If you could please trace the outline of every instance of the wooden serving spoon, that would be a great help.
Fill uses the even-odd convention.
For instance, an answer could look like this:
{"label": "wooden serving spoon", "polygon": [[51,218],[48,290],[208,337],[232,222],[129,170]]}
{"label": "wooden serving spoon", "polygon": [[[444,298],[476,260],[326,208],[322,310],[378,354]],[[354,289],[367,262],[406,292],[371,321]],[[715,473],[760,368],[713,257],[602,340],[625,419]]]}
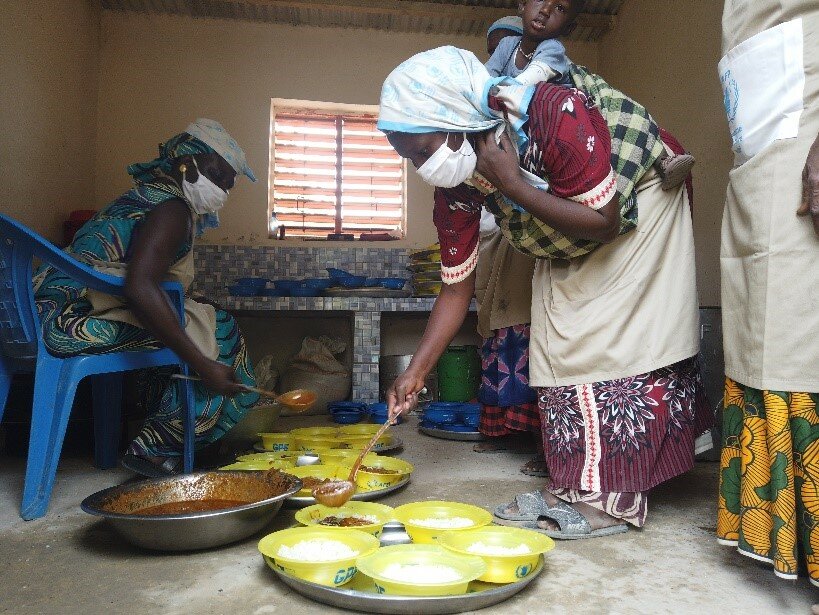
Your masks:
{"label": "wooden serving spoon", "polygon": [[[249,392],[254,392],[260,395],[274,400],[274,402],[285,406],[297,412],[301,412],[306,410],[315,403],[317,397],[314,392],[304,389],[296,389],[279,395],[272,391],[244,385],[239,385],[245,390]],[[192,376],[187,376],[180,374],[173,374],[171,377],[175,379],[197,381],[202,380],[198,377]]]}
{"label": "wooden serving spoon", "polygon": [[389,427],[391,426],[391,421],[389,418],[379,429],[368,444],[364,448],[356,460],[346,481],[336,480],[318,485],[312,489],[312,494],[316,501],[328,507],[337,508],[345,505],[355,493],[355,476],[365,456]]}

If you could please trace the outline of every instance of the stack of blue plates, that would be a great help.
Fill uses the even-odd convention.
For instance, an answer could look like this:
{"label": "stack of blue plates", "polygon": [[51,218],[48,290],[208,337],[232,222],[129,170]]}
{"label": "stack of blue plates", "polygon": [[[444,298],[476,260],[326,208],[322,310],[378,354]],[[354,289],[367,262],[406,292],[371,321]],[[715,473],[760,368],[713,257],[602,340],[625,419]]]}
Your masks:
{"label": "stack of blue plates", "polygon": [[421,427],[463,433],[470,433],[477,432],[480,418],[481,405],[476,403],[444,402],[431,402],[424,411]]}
{"label": "stack of blue plates", "polygon": [[[370,418],[370,422],[375,423],[382,424],[386,422],[388,417],[388,406],[386,402],[378,402],[369,405]],[[395,424],[399,424],[403,422],[403,415],[400,415],[395,423]]]}
{"label": "stack of blue plates", "polygon": [[336,401],[328,404],[328,409],[334,422],[341,424],[354,424],[359,422],[368,417],[369,411],[366,403],[351,401]]}

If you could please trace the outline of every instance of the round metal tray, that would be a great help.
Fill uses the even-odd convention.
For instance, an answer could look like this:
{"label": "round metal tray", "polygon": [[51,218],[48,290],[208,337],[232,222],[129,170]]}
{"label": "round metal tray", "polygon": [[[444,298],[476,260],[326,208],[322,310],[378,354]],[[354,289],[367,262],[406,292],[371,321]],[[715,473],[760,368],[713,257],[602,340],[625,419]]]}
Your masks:
{"label": "round metal tray", "polygon": [[419,431],[424,434],[437,438],[460,441],[480,441],[484,440],[484,436],[479,431],[471,432],[462,432],[450,431],[436,428],[422,427],[419,426]]}
{"label": "round metal tray", "polygon": [[[370,491],[358,492],[353,495],[351,499],[355,501],[370,501],[379,499],[400,489],[410,482],[410,476],[407,476],[405,479],[389,487],[382,489]],[[284,505],[289,508],[309,506],[317,503],[314,497],[310,496],[291,496],[285,500]]]}
{"label": "round metal tray", "polygon": [[478,582],[471,583],[466,594],[454,596],[426,597],[395,596],[376,593],[375,583],[363,574],[357,574],[350,583],[340,588],[327,587],[302,580],[275,569],[274,571],[284,583],[307,598],[339,608],[379,614],[413,615],[418,614],[430,615],[459,613],[482,609],[503,602],[523,590],[541,573],[544,567],[542,555],[537,566],[526,578],[514,583],[501,585]]}
{"label": "round metal tray", "polygon": [[[394,436],[390,445],[371,451],[378,454],[389,453],[401,449],[403,446],[403,442],[398,436]],[[262,444],[256,443],[252,448],[257,452],[273,452],[265,448],[264,448]]]}

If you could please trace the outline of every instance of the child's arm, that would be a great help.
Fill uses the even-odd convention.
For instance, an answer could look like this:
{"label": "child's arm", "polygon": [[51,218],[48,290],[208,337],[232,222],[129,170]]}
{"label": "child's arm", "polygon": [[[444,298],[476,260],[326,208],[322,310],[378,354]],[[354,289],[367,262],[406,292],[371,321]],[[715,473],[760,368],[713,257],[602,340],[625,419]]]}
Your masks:
{"label": "child's arm", "polygon": [[515,79],[525,85],[533,85],[545,81],[556,81],[568,73],[569,69],[569,61],[562,43],[554,39],[548,39],[540,43],[536,49],[533,57],[528,65]]}
{"label": "child's arm", "polygon": [[560,77],[561,73],[555,70],[547,64],[537,60],[532,60],[530,64],[514,79],[526,86],[535,85],[538,83],[552,80],[556,77]]}

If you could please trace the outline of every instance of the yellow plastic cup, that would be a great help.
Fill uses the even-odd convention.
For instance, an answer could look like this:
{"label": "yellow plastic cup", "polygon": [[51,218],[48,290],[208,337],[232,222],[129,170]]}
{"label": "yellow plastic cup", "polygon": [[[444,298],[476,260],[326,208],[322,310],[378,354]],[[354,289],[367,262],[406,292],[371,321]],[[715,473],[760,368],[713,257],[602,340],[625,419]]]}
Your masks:
{"label": "yellow plastic cup", "polygon": [[[358,491],[371,491],[385,489],[397,484],[409,476],[414,470],[414,466],[407,461],[397,458],[375,455],[375,458],[366,458],[357,472],[355,480]],[[382,468],[391,472],[389,474],[369,471],[365,468]]]}
{"label": "yellow plastic cup", "polygon": [[[459,554],[478,556],[486,563],[487,570],[478,580],[491,583],[510,583],[518,581],[526,577],[536,568],[541,556],[554,548],[554,540],[540,533],[525,529],[503,526],[487,526],[476,529],[458,532],[445,532],[439,539],[439,544],[446,549]],[[479,543],[493,547],[515,548],[523,545],[528,549],[528,554],[485,554],[468,550],[471,546]]]}
{"label": "yellow plastic cup", "polygon": [[[372,554],[359,557],[357,561],[359,571],[374,580],[377,593],[388,595],[422,596],[464,595],[468,590],[469,583],[485,573],[486,565],[480,557],[467,556],[448,551],[437,545],[406,544],[384,547]],[[405,566],[420,565],[446,566],[456,571],[459,576],[457,580],[440,583],[422,583],[414,579],[397,580],[385,577],[383,573],[392,563]]]}
{"label": "yellow plastic cup", "polygon": [[[320,479],[334,478],[344,479],[348,478],[351,468],[344,466],[332,464],[316,464],[318,465],[298,466],[287,470],[287,473],[302,479],[306,477],[312,477]],[[312,496],[312,487],[306,487],[294,494],[299,497],[308,496]]]}
{"label": "yellow plastic cup", "polygon": [[[378,550],[380,543],[373,535],[359,530],[344,528],[332,532],[331,528],[299,527],[278,531],[266,536],[259,541],[258,548],[269,566],[306,581],[332,587],[338,587],[350,581],[357,572],[356,559],[369,555]],[[330,561],[306,561],[289,559],[278,555],[281,545],[292,547],[301,542],[310,540],[329,540],[342,543],[354,551],[355,555]]]}
{"label": "yellow plastic cup", "polygon": [[[381,504],[370,502],[349,501],[341,507],[333,508],[318,504],[304,508],[296,512],[295,519],[303,525],[310,527],[320,527],[335,531],[347,529],[354,529],[367,532],[377,537],[381,534],[384,524],[394,519],[394,511],[391,507]],[[367,525],[356,526],[349,528],[320,525],[320,521],[328,516],[345,517],[355,516],[374,517],[376,521]]]}
{"label": "yellow plastic cup", "polygon": [[288,433],[282,433],[273,432],[269,433],[260,433],[256,434],[261,438],[262,447],[269,451],[279,452],[292,450],[291,449],[294,443],[293,437]]}
{"label": "yellow plastic cup", "polygon": [[[485,526],[492,522],[492,514],[479,507],[463,503],[443,501],[427,501],[407,504],[395,508],[396,519],[402,523],[413,542],[421,544],[431,544],[437,541],[444,532],[460,532]],[[440,527],[434,527],[419,524],[418,521],[451,519],[456,517],[469,519],[473,524],[462,528]]]}

